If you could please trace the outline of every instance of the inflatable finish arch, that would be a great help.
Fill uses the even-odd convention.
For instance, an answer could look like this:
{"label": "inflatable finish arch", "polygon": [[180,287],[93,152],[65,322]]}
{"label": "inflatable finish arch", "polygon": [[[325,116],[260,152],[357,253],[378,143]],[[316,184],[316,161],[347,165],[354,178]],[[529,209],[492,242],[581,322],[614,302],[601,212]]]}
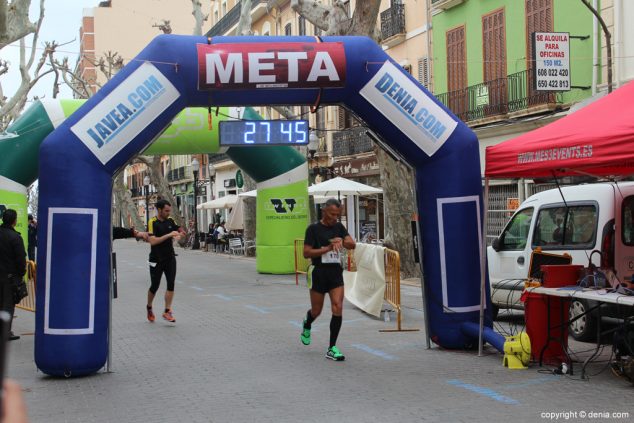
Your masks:
{"label": "inflatable finish arch", "polygon": [[482,204],[478,145],[475,135],[387,56],[376,43],[366,37],[324,37],[319,43],[312,37],[217,37],[209,43],[205,37],[164,35],[155,39],[92,98],[45,139],[40,150],[39,218],[40,230],[35,349],[36,366],[50,375],[81,375],[99,371],[107,359],[108,310],[111,254],[110,199],[113,173],[154,140],[184,107],[230,106],[284,104],[314,104],[318,97],[322,104],[343,104],[355,112],[368,126],[415,167],[422,235],[430,333],[435,343],[448,348],[461,348],[477,341],[461,331],[461,322],[478,322]]}

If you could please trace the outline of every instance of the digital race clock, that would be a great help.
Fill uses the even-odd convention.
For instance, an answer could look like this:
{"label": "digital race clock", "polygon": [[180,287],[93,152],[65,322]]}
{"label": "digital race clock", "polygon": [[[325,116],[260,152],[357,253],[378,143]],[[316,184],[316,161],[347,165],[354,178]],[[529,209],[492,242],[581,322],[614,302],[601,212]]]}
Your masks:
{"label": "digital race clock", "polygon": [[307,145],[309,141],[309,125],[307,120],[260,120],[250,121],[236,120],[234,121],[221,121],[219,140],[221,146],[276,145]]}

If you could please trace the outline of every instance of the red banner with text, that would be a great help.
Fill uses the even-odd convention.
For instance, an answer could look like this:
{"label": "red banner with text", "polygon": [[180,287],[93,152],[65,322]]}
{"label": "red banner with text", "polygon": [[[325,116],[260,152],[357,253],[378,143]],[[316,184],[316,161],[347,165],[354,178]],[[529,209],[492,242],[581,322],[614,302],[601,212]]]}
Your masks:
{"label": "red banner with text", "polygon": [[199,90],[236,89],[319,88],[328,88],[345,87],[346,60],[343,42],[306,43],[290,42],[288,43],[249,43],[197,44],[199,76]]}

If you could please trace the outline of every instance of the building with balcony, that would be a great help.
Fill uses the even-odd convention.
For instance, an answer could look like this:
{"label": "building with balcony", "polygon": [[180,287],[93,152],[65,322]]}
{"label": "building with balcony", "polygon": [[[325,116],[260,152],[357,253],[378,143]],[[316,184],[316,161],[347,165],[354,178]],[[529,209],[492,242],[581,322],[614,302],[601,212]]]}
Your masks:
{"label": "building with balcony", "polygon": [[[574,0],[432,0],[434,95],[475,131],[480,142],[480,156],[483,170],[486,147],[515,137],[564,117],[573,105],[591,97],[604,82],[599,71],[600,41],[593,15],[581,2]],[[542,91],[537,88],[533,38],[535,32],[559,32],[568,34],[570,86],[565,91]],[[498,181],[491,187],[489,223],[490,234],[497,234],[508,217],[510,207],[515,207],[531,193],[541,190],[530,181]]]}
{"label": "building with balcony", "polygon": [[[462,120],[475,129],[479,136],[482,156],[486,146],[513,137],[557,118],[557,113],[569,109],[571,105],[591,96],[593,87],[600,83],[598,72],[593,72],[593,45],[598,41],[593,29],[593,16],[583,4],[575,0],[496,0],[492,1],[456,0],[432,0],[434,59],[433,63],[434,83],[434,94]],[[532,36],[533,32],[563,32],[569,34],[571,87],[565,91],[539,91],[535,85]]]}

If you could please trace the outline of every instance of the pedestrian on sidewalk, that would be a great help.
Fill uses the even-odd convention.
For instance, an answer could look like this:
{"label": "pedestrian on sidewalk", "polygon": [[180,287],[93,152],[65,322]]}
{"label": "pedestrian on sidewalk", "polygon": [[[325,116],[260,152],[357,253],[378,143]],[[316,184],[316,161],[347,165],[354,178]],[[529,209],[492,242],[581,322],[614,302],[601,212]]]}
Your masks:
{"label": "pedestrian on sidewalk", "polygon": [[341,212],[341,203],[335,199],[328,199],[322,209],[322,220],[308,226],[305,234],[303,256],[312,260],[312,267],[309,271],[309,281],[311,309],[308,310],[303,322],[303,328],[300,339],[304,345],[309,345],[311,341],[311,324],[321,314],[326,292],[330,298],[332,315],[330,323],[330,342],[326,354],[326,358],[337,361],[342,361],[346,358],[336,346],[337,339],[342,323],[342,318],[344,291],[343,271],[340,252],[342,248],[355,249],[355,242],[339,219]]}
{"label": "pedestrian on sidewalk", "polygon": [[28,255],[28,259],[35,262],[36,257],[35,252],[36,254],[37,240],[37,222],[34,218],[32,214],[28,214],[28,236],[27,243]]}
{"label": "pedestrian on sidewalk", "polygon": [[172,305],[176,272],[176,255],[174,249],[172,239],[182,239],[186,232],[170,217],[171,209],[171,204],[166,200],[162,199],[156,202],[157,215],[150,220],[148,226],[149,240],[151,247],[149,258],[150,273],[151,285],[148,292],[147,303],[147,319],[151,322],[155,321],[155,317],[152,309],[152,303],[159,286],[163,274],[165,274],[167,285],[165,296],[165,307],[162,317],[169,322],[176,322],[172,312]]}
{"label": "pedestrian on sidewalk", "polygon": [[14,294],[14,283],[23,283],[23,279],[26,272],[26,253],[23,240],[20,234],[15,229],[17,221],[17,212],[12,209],[6,209],[1,217],[3,222],[0,226],[0,309],[8,312],[12,318],[9,324],[9,340],[16,340],[20,338],[11,331],[11,325],[15,309]]}

